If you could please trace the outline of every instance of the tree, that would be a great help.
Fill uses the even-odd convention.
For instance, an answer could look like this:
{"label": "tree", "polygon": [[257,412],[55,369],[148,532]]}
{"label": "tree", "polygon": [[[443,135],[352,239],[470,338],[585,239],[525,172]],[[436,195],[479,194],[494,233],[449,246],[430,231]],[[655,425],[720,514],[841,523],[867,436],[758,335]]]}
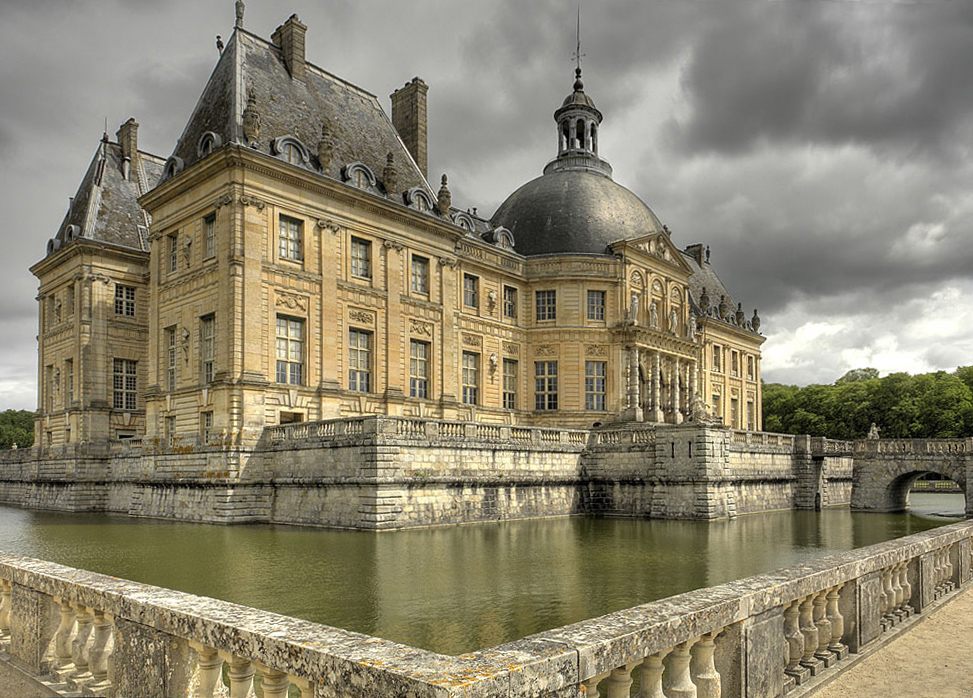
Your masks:
{"label": "tree", "polygon": [[859,369],[852,369],[847,372],[835,382],[836,385],[846,383],[880,378],[878,369],[872,368],[861,368]]}
{"label": "tree", "polygon": [[22,410],[7,410],[0,413],[0,449],[10,449],[15,442],[19,447],[31,446],[33,442],[33,428],[34,412]]}

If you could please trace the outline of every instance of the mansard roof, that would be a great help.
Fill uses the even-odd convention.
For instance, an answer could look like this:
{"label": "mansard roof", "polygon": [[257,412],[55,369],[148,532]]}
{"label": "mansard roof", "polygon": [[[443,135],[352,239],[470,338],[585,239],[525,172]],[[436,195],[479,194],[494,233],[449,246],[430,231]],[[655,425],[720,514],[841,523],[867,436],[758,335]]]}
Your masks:
{"label": "mansard roof", "polygon": [[317,154],[323,125],[328,122],[333,140],[333,156],[323,174],[340,179],[344,166],[363,162],[377,178],[381,178],[388,153],[392,153],[398,174],[397,189],[405,191],[418,186],[435,197],[376,96],[307,62],[303,79],[292,78],[286,67],[281,48],[238,27],[230,38],[172,154],[179,167],[188,167],[201,159],[199,144],[207,132],[219,136],[218,144],[245,143],[243,117],[251,91],[260,123],[259,136],[254,147],[263,153],[274,154],[273,143],[280,138],[289,137],[299,140],[310,154],[308,166],[317,171],[322,169]]}
{"label": "mansard roof", "polygon": [[89,167],[49,248],[50,253],[76,239],[87,239],[143,251],[148,251],[148,237],[149,215],[138,205],[138,198],[158,184],[162,175],[164,159],[140,150],[133,166],[135,172],[126,180],[121,145],[108,141],[107,135],[99,145]]}
{"label": "mansard roof", "polygon": [[[715,319],[746,331],[759,332],[751,324],[751,319],[748,313],[742,325],[736,323],[736,312],[738,303],[730,293],[716,272],[713,266],[708,261],[700,262],[696,255],[686,251],[682,251],[683,258],[692,270],[689,282],[689,290],[694,311],[701,316]],[[727,310],[727,315],[721,318],[718,309],[721,295],[724,298]],[[701,300],[704,288],[709,300],[709,307],[703,311]]]}

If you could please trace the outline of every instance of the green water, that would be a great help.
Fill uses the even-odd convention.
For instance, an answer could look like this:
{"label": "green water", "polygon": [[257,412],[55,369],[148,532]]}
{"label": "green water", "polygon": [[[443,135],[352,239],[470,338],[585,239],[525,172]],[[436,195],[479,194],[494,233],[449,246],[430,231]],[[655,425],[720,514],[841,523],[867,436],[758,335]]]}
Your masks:
{"label": "green water", "polygon": [[[448,654],[456,654],[509,641],[533,633],[704,586],[713,585],[808,560],[824,554],[856,548],[948,523],[950,519],[924,515],[853,514],[845,510],[759,514],[718,523],[578,518],[484,524],[381,534],[274,526],[223,526],[168,522],[103,515],[56,514],[0,507],[0,550],[229,601],[366,633]],[[913,494],[914,511],[962,513],[963,495]]]}

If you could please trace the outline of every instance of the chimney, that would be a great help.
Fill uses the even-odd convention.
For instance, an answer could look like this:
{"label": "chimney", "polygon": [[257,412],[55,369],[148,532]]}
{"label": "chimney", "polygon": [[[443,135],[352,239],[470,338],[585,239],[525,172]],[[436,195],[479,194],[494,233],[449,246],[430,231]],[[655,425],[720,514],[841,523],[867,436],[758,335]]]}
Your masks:
{"label": "chimney", "polygon": [[393,124],[424,177],[428,176],[427,100],[428,86],[418,76],[391,94]]}
{"label": "chimney", "polygon": [[139,125],[134,118],[129,118],[118,130],[116,136],[117,140],[121,147],[122,155],[122,167],[123,175],[126,180],[130,180],[132,171],[137,164],[138,156],[138,131]]}
{"label": "chimney", "polygon": [[306,69],[306,61],[305,40],[307,28],[294,13],[285,23],[277,28],[271,38],[272,42],[281,48],[286,68],[293,79],[304,80]]}
{"label": "chimney", "polygon": [[698,265],[702,268],[704,261],[704,245],[701,243],[696,243],[686,247],[685,251],[690,257],[694,258]]}

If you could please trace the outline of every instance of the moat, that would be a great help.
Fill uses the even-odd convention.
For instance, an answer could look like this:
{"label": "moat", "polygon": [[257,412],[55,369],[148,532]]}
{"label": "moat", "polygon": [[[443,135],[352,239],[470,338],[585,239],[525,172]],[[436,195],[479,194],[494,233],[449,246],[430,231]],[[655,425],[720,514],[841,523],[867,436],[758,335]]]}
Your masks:
{"label": "moat", "polygon": [[0,550],[229,601],[344,628],[448,654],[462,653],[693,589],[713,585],[921,531],[957,520],[940,514],[963,515],[964,497],[960,494],[912,494],[910,514],[852,513],[844,509],[774,512],[717,522],[571,518],[483,524],[382,534],[275,526],[217,526],[100,515],[59,514],[0,507]]}

